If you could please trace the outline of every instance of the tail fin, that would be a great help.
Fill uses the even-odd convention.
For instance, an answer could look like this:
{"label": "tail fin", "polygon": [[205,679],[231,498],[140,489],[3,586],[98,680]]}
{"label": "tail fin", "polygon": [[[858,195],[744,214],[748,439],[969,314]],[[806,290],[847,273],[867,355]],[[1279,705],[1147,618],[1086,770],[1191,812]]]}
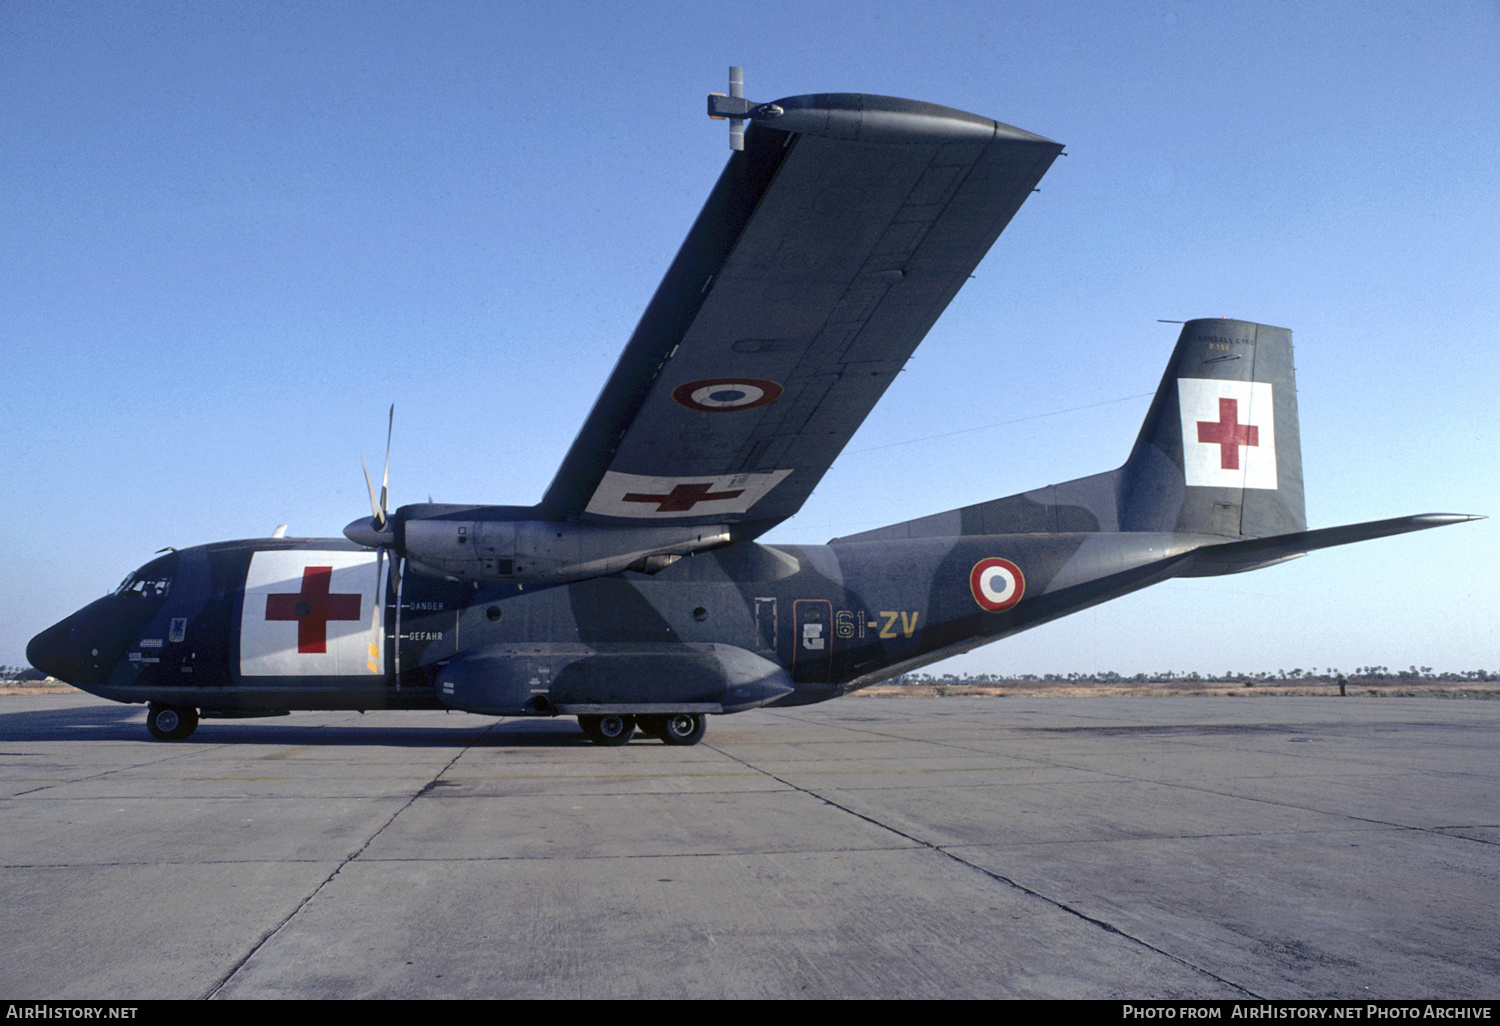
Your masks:
{"label": "tail fin", "polygon": [[1178,563],[1173,576],[1207,576],[1240,572],[1273,564],[1313,550],[1483,518],[1464,514],[1428,514],[1307,531],[1306,526],[1291,331],[1242,321],[1202,319],[1186,323],[1128,461],[1116,470],[831,540],[830,544],[932,537],[1020,534],[1155,532],[1221,536],[1222,540],[1198,539],[1191,560]]}
{"label": "tail fin", "polygon": [[1169,531],[1251,538],[1305,531],[1306,524],[1291,331],[1227,318],[1187,321],[1129,459],[1119,472],[1119,529],[1126,531]]}
{"label": "tail fin", "polygon": [[1291,331],[1227,318],[1187,321],[1128,461],[1116,470],[836,539],[843,542],[988,534],[1133,531],[1208,534],[1237,539],[1305,532],[1306,526]]}

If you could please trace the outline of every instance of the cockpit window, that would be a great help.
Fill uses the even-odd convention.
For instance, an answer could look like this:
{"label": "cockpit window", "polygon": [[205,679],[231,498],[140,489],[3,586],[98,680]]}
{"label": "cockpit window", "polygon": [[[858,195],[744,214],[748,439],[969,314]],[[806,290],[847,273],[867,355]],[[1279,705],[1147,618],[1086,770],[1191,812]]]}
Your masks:
{"label": "cockpit window", "polygon": [[171,576],[154,575],[140,576],[135,572],[126,577],[113,594],[119,596],[130,594],[145,598],[161,599],[167,597],[170,592]]}

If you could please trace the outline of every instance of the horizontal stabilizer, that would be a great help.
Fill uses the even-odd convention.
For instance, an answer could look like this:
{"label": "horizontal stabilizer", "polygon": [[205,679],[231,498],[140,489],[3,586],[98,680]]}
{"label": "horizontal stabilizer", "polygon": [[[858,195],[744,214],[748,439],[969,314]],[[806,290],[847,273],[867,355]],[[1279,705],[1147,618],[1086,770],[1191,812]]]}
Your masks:
{"label": "horizontal stabilizer", "polygon": [[1192,568],[1179,576],[1207,576],[1235,573],[1267,566],[1314,550],[1485,518],[1477,515],[1432,513],[1286,534],[1204,547],[1194,551]]}

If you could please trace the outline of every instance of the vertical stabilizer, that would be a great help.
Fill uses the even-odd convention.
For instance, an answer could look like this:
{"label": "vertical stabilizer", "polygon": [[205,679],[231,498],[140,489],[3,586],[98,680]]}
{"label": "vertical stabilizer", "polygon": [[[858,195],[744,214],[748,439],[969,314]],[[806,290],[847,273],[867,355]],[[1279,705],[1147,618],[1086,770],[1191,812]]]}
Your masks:
{"label": "vertical stabilizer", "polygon": [[1258,538],[1306,530],[1291,330],[1228,319],[1187,321],[1120,481],[1120,528],[1129,531],[1171,531]]}
{"label": "vertical stabilizer", "polygon": [[1230,539],[1258,538],[1306,531],[1306,525],[1291,332],[1287,329],[1228,319],[1203,319],[1186,322],[1129,459],[1119,469],[840,538],[836,542],[991,534],[1153,532],[1217,535]]}

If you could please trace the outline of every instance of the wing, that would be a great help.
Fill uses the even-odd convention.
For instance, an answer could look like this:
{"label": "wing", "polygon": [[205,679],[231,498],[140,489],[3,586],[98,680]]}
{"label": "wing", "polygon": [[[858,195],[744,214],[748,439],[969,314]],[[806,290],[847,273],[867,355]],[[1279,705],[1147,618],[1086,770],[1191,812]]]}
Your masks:
{"label": "wing", "polygon": [[755,108],[743,151],[734,154],[650,304],[543,500],[545,506],[570,518],[601,523],[735,524],[738,536],[753,537],[797,511],[1063,147],[1057,143],[976,115],[908,100],[852,94],[820,94],[786,99]]}

